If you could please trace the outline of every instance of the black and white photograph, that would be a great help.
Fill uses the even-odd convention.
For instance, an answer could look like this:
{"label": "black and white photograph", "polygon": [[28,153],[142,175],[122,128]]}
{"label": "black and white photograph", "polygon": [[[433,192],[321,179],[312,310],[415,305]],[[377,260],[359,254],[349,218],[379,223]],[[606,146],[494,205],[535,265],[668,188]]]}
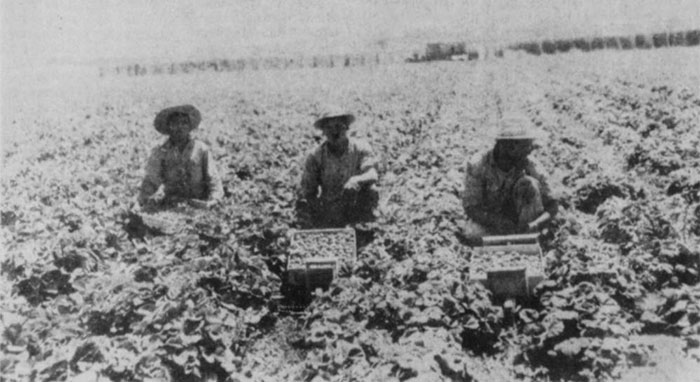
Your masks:
{"label": "black and white photograph", "polygon": [[0,2],[0,382],[700,382],[700,1],[692,0],[8,0]]}

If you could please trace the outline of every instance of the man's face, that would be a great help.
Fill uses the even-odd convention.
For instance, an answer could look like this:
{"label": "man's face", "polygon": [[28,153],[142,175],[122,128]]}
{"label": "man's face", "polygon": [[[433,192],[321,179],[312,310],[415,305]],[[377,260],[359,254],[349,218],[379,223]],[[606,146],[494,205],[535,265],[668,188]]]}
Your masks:
{"label": "man's face", "polygon": [[324,136],[329,144],[334,147],[338,147],[343,144],[347,137],[348,126],[343,118],[333,118],[324,122],[321,127]]}
{"label": "man's face", "polygon": [[177,142],[181,142],[185,140],[188,136],[190,131],[190,124],[189,117],[185,115],[178,115],[173,116],[169,121],[169,127],[170,135],[173,140]]}
{"label": "man's face", "polygon": [[534,149],[533,140],[529,139],[521,139],[517,140],[502,140],[502,146],[507,156],[513,160],[522,160],[526,158]]}

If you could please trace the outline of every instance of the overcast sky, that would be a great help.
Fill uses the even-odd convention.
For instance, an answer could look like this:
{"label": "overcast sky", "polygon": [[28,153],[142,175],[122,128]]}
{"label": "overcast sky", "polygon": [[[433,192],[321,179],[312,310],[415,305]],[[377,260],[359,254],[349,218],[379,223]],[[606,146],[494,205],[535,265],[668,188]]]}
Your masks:
{"label": "overcast sky", "polygon": [[129,59],[159,61],[221,57],[241,57],[253,54],[347,52],[370,49],[380,39],[397,40],[452,37],[468,40],[507,39],[581,34],[700,27],[700,0],[572,0],[562,1],[522,0],[421,1],[409,0],[257,0],[224,1],[220,0],[17,0],[0,2],[1,17],[2,64],[4,68],[51,63],[110,61]]}

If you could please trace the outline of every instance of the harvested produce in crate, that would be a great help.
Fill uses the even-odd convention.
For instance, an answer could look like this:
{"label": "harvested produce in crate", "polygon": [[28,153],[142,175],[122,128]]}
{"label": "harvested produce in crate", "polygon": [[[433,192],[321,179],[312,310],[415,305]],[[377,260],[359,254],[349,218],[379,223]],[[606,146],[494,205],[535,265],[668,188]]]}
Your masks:
{"label": "harvested produce in crate", "polygon": [[488,271],[504,269],[525,268],[528,274],[543,274],[543,267],[541,259],[538,255],[528,255],[515,252],[504,252],[497,252],[474,254],[471,261],[470,268],[470,275],[473,277],[480,275],[485,276]]}
{"label": "harvested produce in crate", "polygon": [[355,261],[356,249],[355,232],[351,229],[328,229],[324,230],[313,230],[291,231],[291,242],[289,260],[290,265],[301,263],[304,259],[313,258],[333,258],[343,261]]}

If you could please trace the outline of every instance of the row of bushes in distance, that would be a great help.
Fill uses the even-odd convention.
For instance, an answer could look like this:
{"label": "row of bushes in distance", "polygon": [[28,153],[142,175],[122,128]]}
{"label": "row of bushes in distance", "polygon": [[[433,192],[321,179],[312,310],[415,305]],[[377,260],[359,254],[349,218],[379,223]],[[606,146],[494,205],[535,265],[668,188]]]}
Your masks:
{"label": "row of bushes in distance", "polygon": [[670,32],[666,32],[651,34],[637,34],[633,36],[616,36],[564,39],[522,42],[512,45],[509,48],[513,50],[521,50],[534,55],[562,53],[568,52],[575,49],[585,52],[606,49],[621,49],[625,50],[634,49],[646,49],[679,46],[696,46],[700,45],[700,30],[688,30],[690,31]]}

